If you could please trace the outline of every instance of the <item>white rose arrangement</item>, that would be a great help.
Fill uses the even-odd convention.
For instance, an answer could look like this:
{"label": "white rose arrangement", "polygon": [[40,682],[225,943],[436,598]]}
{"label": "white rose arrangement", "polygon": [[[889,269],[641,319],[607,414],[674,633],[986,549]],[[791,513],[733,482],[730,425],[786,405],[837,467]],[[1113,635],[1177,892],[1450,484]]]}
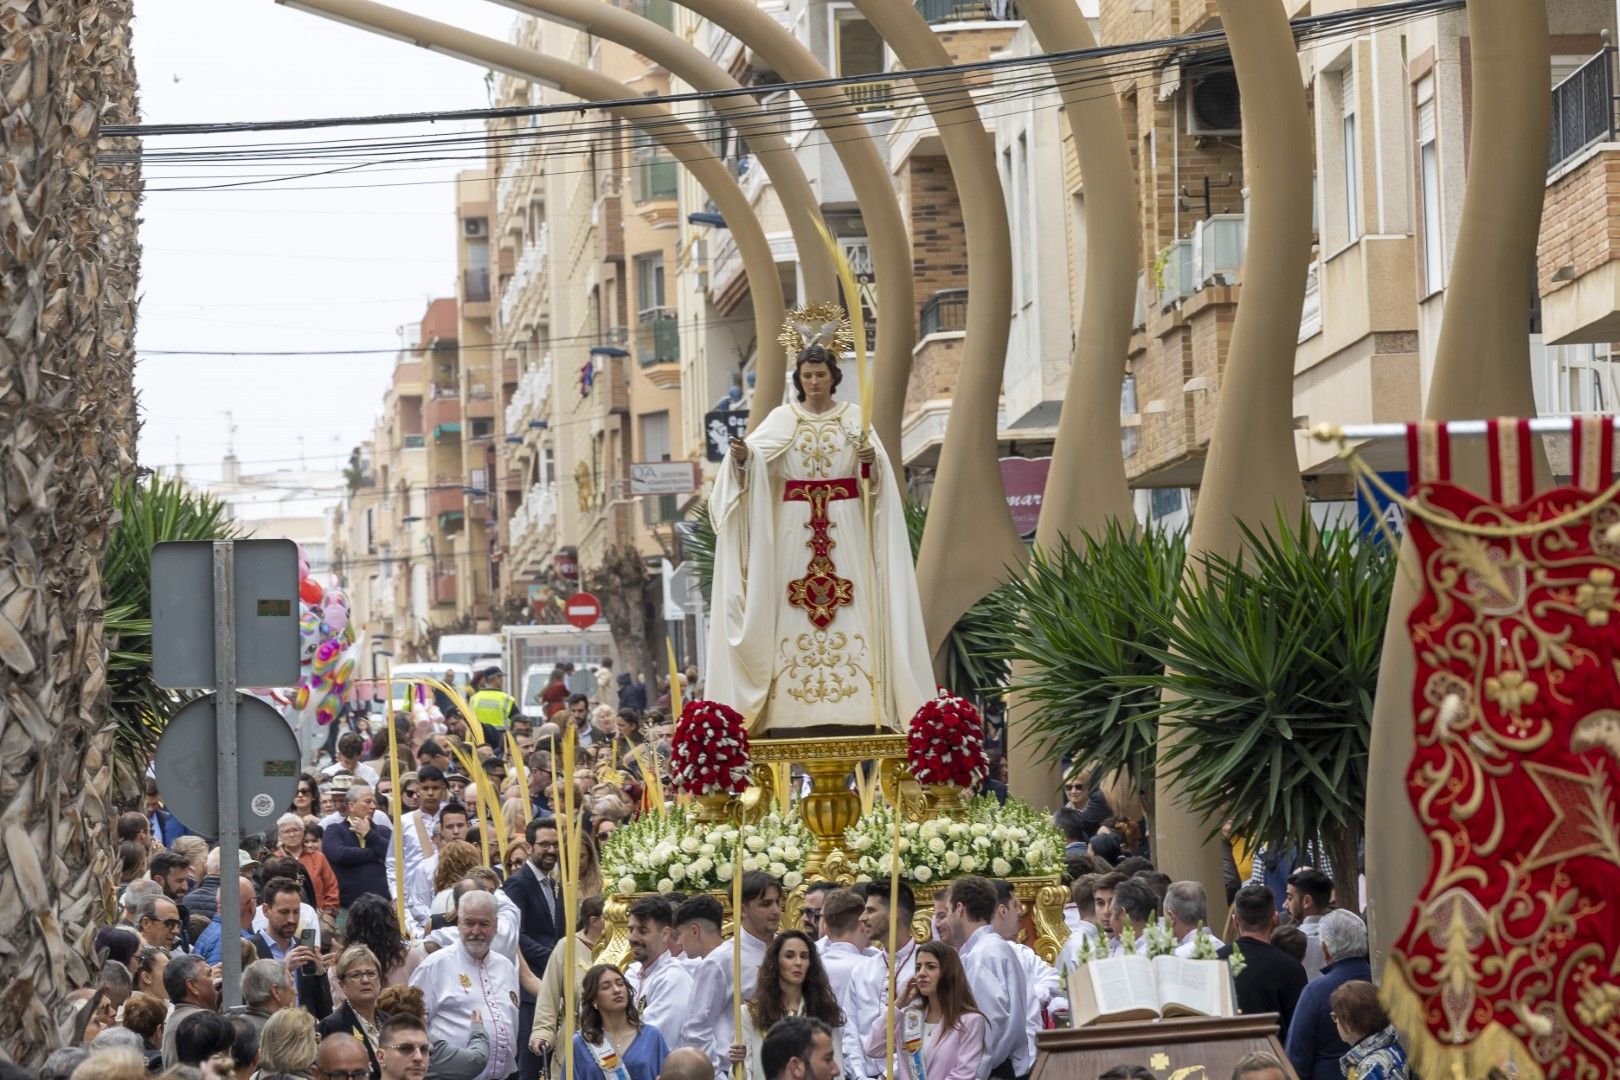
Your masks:
{"label": "white rose arrangement", "polygon": [[785,888],[790,890],[803,883],[803,861],[816,842],[795,809],[786,819],[774,811],[755,823],[744,824],[740,832],[735,823],[698,822],[686,807],[676,806],[661,814],[647,814],[616,830],[601,849],[601,865],[606,891],[622,895],[650,891],[667,892],[677,888],[689,893],[721,891],[729,887],[733,875],[739,836],[744,850],[744,871],[764,870],[781,879]]}
{"label": "white rose arrangement", "polygon": [[[990,794],[970,801],[960,819],[949,816],[901,823],[900,855],[901,877],[908,882],[925,885],[973,874],[1002,878],[1047,876],[1061,873],[1064,840],[1047,815],[1012,797],[1003,806]],[[876,806],[845,833],[846,846],[854,853],[857,880],[885,879],[890,875],[894,830],[893,814],[889,806]]]}

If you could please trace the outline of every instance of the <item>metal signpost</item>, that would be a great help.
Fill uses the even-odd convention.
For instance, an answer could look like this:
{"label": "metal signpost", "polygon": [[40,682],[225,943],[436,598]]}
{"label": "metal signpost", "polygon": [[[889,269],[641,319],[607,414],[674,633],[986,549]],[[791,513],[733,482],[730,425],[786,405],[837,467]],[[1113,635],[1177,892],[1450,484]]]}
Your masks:
{"label": "metal signpost", "polygon": [[[211,688],[213,692],[180,713],[211,706],[216,767],[217,830],[221,869],[218,905],[221,922],[222,999],[225,1009],[240,1004],[241,954],[233,944],[240,940],[239,881],[242,777],[238,749],[238,686],[283,687],[295,685],[300,677],[297,545],[287,540],[165,542],[155,545],[151,562],[154,682],[165,688]],[[248,766],[251,793],[250,811],[257,819],[272,818],[290,805],[300,759],[291,730],[280,716],[257,700],[245,712],[268,726],[262,712],[268,710],[293,743],[289,771],[283,749],[261,746]],[[195,787],[198,736],[201,732],[194,720],[167,729],[155,760],[160,788],[188,802],[188,795],[207,797]],[[194,806],[188,826],[201,829],[207,808]]]}

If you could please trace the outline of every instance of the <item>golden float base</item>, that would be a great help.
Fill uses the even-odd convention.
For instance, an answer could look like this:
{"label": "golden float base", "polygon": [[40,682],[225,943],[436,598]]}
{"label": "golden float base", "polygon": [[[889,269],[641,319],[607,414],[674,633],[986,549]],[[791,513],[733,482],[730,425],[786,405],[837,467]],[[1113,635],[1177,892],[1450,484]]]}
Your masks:
{"label": "golden float base", "polygon": [[[874,762],[882,795],[890,802],[898,802],[909,817],[934,817],[962,812],[966,807],[963,791],[950,785],[917,785],[906,771],[907,739],[899,734],[824,738],[756,739],[750,746],[753,785],[742,798],[700,797],[697,816],[703,821],[759,820],[777,801],[775,766],[787,764],[801,765],[811,780],[811,791],[797,802],[804,822],[817,841],[804,866],[805,883],[783,897],[783,929],[797,927],[807,884],[820,880],[847,886],[855,881],[853,854],[843,849],[844,832],[859,820],[861,797],[850,787],[850,778],[865,762]],[[1069,933],[1062,913],[1070,894],[1056,877],[1010,879],[1027,912],[1020,938],[1048,963],[1053,963]],[[605,908],[606,932],[595,953],[598,960],[623,967],[631,960],[627,935],[628,907],[644,894],[607,894]],[[935,899],[949,881],[913,886],[919,906],[911,930],[918,942],[930,939]],[[713,893],[725,912],[724,936],[732,933],[730,891]]]}

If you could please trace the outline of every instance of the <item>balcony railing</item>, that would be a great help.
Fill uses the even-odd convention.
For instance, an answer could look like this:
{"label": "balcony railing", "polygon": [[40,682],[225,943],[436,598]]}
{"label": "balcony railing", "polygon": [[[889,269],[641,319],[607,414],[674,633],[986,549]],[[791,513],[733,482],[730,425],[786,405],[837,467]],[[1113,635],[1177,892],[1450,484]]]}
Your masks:
{"label": "balcony railing", "polygon": [[1549,142],[1549,171],[1555,170],[1595,144],[1616,139],[1614,47],[1607,47],[1557,85],[1552,92],[1551,136]]}
{"label": "balcony railing", "polygon": [[677,193],[678,175],[677,163],[672,159],[656,158],[632,166],[633,180],[632,196],[635,203],[642,204],[653,201],[674,199]]}
{"label": "balcony railing", "polygon": [[490,271],[488,266],[470,267],[463,272],[463,302],[488,302],[491,296],[490,289]]}
{"label": "balcony railing", "polygon": [[886,111],[893,108],[893,92],[894,84],[891,80],[879,82],[864,82],[849,84],[846,89],[851,102],[856,112]]}
{"label": "balcony railing", "polygon": [[662,363],[678,361],[680,357],[679,325],[675,310],[668,308],[651,308],[639,312],[639,325],[636,334],[636,354],[638,362],[643,368]]}
{"label": "balcony railing", "polygon": [[1197,223],[1193,240],[1193,273],[1195,290],[1214,285],[1235,285],[1239,283],[1246,242],[1246,216],[1242,214],[1218,214]]}
{"label": "balcony railing", "polygon": [[538,233],[527,243],[501,295],[500,316],[501,325],[509,325],[525,290],[541,273],[548,246],[549,232],[548,223],[542,223]]}
{"label": "balcony railing", "polygon": [[919,315],[919,334],[924,337],[936,333],[965,330],[968,290],[964,288],[938,291],[922,304]]}
{"label": "balcony railing", "polygon": [[1314,336],[1322,330],[1322,297],[1320,292],[1322,264],[1319,260],[1311,263],[1307,275],[1306,290],[1302,310],[1298,341],[1303,342]]}
{"label": "balcony railing", "polygon": [[425,435],[421,434],[407,434],[402,437],[403,448],[408,450],[415,449],[421,449],[425,447]]}
{"label": "balcony railing", "polygon": [[957,22],[986,21],[1012,21],[1020,19],[1016,4],[1011,0],[916,0],[915,6],[929,24]]}

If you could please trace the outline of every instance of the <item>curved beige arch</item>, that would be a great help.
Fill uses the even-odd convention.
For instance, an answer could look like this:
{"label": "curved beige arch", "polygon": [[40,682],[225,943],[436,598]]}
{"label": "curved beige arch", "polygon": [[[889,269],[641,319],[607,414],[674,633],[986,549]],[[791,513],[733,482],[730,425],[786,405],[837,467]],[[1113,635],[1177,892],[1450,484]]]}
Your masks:
{"label": "curved beige arch", "polygon": [[[778,192],[797,250],[808,298],[830,298],[837,295],[836,269],[816,225],[822,220],[817,197],[795,155],[774,123],[749,96],[722,96],[709,101],[749,140],[749,149]],[[497,0],[510,8],[584,29],[588,33],[625,46],[656,62],[700,91],[734,91],[742,86],[709,58],[678,35],[633,12],[594,0]],[[784,391],[786,357],[772,340],[757,353],[756,392],[766,395],[763,400],[780,400]],[[753,409],[749,421],[750,429],[766,415],[765,409]]]}
{"label": "curved beige arch", "polygon": [[[1111,521],[1135,525],[1118,429],[1119,400],[1132,323],[1139,258],[1140,220],[1124,120],[1117,97],[1097,93],[1098,85],[1107,85],[1107,66],[1094,60],[1052,63],[1076,149],[1085,192],[1084,217],[1086,240],[1085,277],[1077,335],[1036,536],[1037,550],[1050,550],[1085,530],[1097,535]],[[1019,9],[1044,52],[1054,53],[1093,49],[1098,45],[1087,19],[1072,0],[1020,0]]]}
{"label": "curved beige arch", "polygon": [[[875,397],[872,424],[886,448],[897,476],[900,472],[900,431],[915,339],[913,304],[914,278],[910,243],[897,197],[884,160],[866,126],[840,87],[817,87],[798,91],[843,165],[858,200],[867,231],[878,288],[878,311],[873,375]],[[763,56],[788,81],[800,83],[831,79],[830,73],[796,38],[750,0],[675,0],[683,6],[724,29]],[[903,299],[905,318],[883,317]],[[834,293],[812,299],[836,299]],[[753,411],[767,412],[756,403]]]}
{"label": "curved beige arch", "polygon": [[[1119,397],[1131,330],[1139,256],[1140,220],[1123,115],[1116,96],[1097,93],[1095,87],[1106,84],[1106,67],[1097,61],[1054,61],[1051,65],[1064,104],[1084,183],[1085,273],[1078,328],[1035,540],[1036,551],[1051,551],[1086,531],[1098,536],[1111,520],[1133,528],[1135,522],[1118,430]],[[1055,53],[1091,49],[1097,44],[1087,19],[1071,0],[1020,0],[1019,9],[1044,52]],[[1016,738],[1009,738],[1006,749],[1012,792],[1038,805],[1046,805],[1059,790],[1059,767]],[[1009,722],[1016,728],[1027,715],[1027,707],[1015,697],[1009,704]]]}
{"label": "curved beige arch", "polygon": [[[944,73],[916,80],[939,134],[957,186],[966,236],[968,299],[965,342],[917,565],[918,584],[931,653],[937,656],[957,619],[1026,560],[1026,551],[1007,507],[998,467],[997,418],[1011,315],[1011,247],[1008,218],[992,141],[964,79],[958,73]],[[913,4],[882,0],[854,0],[856,6],[907,68],[949,67],[953,60]]]}
{"label": "curved beige arch", "polygon": [[[1545,193],[1550,86],[1548,74],[1549,30],[1545,5],[1517,0],[1469,0],[1468,9],[1472,72],[1473,160],[1490,166],[1470,168],[1426,411],[1429,420],[1451,420],[1536,415],[1528,348],[1527,297],[1531,294],[1538,234]],[[1410,806],[1404,775],[1415,748],[1412,707],[1415,660],[1406,622],[1420,594],[1410,583],[1417,572],[1409,541],[1401,551],[1414,573],[1396,575],[1381,663],[1371,738],[1366,819],[1366,864],[1379,867],[1367,880],[1374,972],[1378,973],[1390,945],[1401,933],[1428,872],[1430,849]],[[1455,479],[1485,491],[1485,440],[1459,440],[1452,446]],[[1538,443],[1536,458],[1538,488],[1546,488],[1550,477]]]}
{"label": "curved beige arch", "polygon": [[[1244,544],[1240,524],[1268,529],[1280,511],[1289,522],[1297,522],[1305,499],[1293,438],[1293,368],[1310,256],[1312,195],[1312,133],[1294,38],[1283,5],[1249,0],[1217,0],[1240,87],[1250,196],[1247,250],[1242,295],[1234,321],[1203,481],[1188,543],[1189,572],[1196,573],[1198,554],[1237,555]],[[1154,858],[1176,877],[1202,881],[1208,892],[1212,922],[1224,921],[1222,849],[1205,820],[1187,810],[1161,767],[1155,788]],[[1173,722],[1160,724],[1160,762],[1176,734]]]}
{"label": "curved beige arch", "polygon": [[[571,95],[594,101],[623,101],[636,96],[628,87],[598,72],[367,0],[276,0],[283,4],[391,37],[482,66],[552,85]],[[785,317],[785,304],[770,245],[744,194],[722,162],[708,150],[704,141],[687,126],[673,122],[673,113],[666,105],[613,105],[611,112],[633,124],[647,123],[646,133],[686,166],[716,205],[736,239],[754,300],[755,331],[762,343],[773,342]]]}

